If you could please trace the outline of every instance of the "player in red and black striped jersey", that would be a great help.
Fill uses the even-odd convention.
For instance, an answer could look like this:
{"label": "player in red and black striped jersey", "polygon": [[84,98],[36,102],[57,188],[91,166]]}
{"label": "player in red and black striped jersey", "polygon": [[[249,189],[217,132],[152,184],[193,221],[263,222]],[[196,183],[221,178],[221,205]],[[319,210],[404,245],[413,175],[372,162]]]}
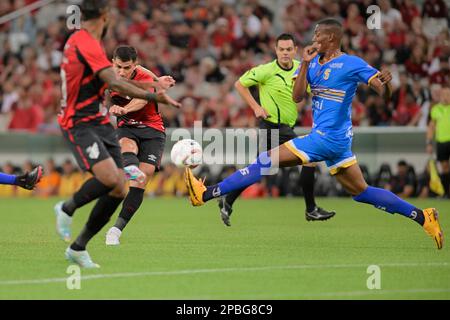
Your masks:
{"label": "player in red and black striped jersey", "polygon": [[[123,230],[140,206],[143,200],[145,188],[150,179],[159,168],[166,138],[163,120],[158,109],[158,103],[126,97],[116,92],[111,92],[110,96],[111,104],[110,112],[117,116],[118,134],[124,161],[125,171],[130,181],[130,188],[116,223],[106,234],[106,245],[120,245],[119,239]],[[145,84],[150,84],[159,79],[150,72],[137,64],[137,52],[135,48],[128,46],[120,46],[115,50],[113,58],[113,66],[117,75],[125,79],[133,80]],[[171,99],[170,104],[175,107],[182,106],[177,102]],[[155,90],[151,88],[151,93]]]}
{"label": "player in red and black striped jersey", "polygon": [[86,249],[87,244],[93,236],[99,232],[109,219],[126,195],[126,187],[121,152],[116,133],[109,120],[107,111],[103,106],[105,88],[118,92],[122,95],[142,99],[151,102],[168,102],[164,90],[174,83],[158,82],[152,86],[160,90],[156,93],[152,93],[139,87],[136,83],[122,79],[116,76],[100,42],[106,33],[109,22],[109,8],[107,0],[84,0],[81,5],[82,21],[82,28],[71,35],[65,46],[61,72],[63,101],[59,121],[63,134],[70,146],[81,168],[92,173],[94,177],[86,182],[70,200],[56,205],[57,232],[64,241],[71,241],[71,232],[70,227],[75,210],[92,201],[98,199],[86,225],[79,236],[66,251],[66,258],[84,267],[91,268],[99,267],[91,259]]}

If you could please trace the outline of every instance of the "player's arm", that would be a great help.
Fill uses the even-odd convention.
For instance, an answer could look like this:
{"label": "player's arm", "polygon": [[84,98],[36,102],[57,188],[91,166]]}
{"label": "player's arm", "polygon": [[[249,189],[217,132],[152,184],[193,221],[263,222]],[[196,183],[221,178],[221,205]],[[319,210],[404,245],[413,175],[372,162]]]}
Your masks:
{"label": "player's arm", "polygon": [[153,83],[149,83],[151,87],[157,90],[166,90],[175,85],[176,81],[170,76],[165,76],[159,77],[150,70],[140,65],[137,67],[142,71],[146,73],[151,76],[154,81]]}
{"label": "player's arm", "polygon": [[237,80],[234,85],[237,91],[242,98],[251,108],[255,114],[255,116],[259,119],[266,119],[270,116],[267,112],[263,107],[259,105],[252,95],[248,87],[246,87],[239,81],[241,80]]}
{"label": "player's arm", "polygon": [[108,86],[111,91],[117,92],[121,95],[145,100],[150,102],[159,101],[161,95],[151,93],[144,89],[140,88],[135,85],[117,77],[111,66],[102,70],[98,74],[99,78],[103,80]]}
{"label": "player's arm", "polygon": [[320,45],[316,43],[312,45],[308,46],[304,48],[302,56],[302,62],[299,70],[298,75],[295,81],[293,90],[292,95],[294,102],[298,103],[302,101],[307,95],[308,82],[307,79],[307,73],[310,62],[317,56]]}
{"label": "player's arm", "polygon": [[140,110],[145,107],[148,103],[146,100],[138,99],[134,98],[136,99],[132,99],[130,103],[123,107],[115,105],[110,108],[110,113],[116,116],[121,116],[133,112]]}
{"label": "player's arm", "polygon": [[371,79],[369,81],[369,87],[373,89],[379,95],[385,99],[386,101],[390,99],[392,95],[393,90],[392,89],[392,85],[390,81],[392,80],[392,74],[387,70],[383,70],[380,72],[375,76]]}
{"label": "player's arm", "polygon": [[156,94],[148,92],[149,86],[148,88],[149,83],[143,82],[136,82],[132,83],[120,78],[116,77],[116,76],[111,66],[102,70],[97,74],[104,82],[108,84],[110,90],[117,92],[121,95],[145,100],[149,102],[158,102],[171,105],[176,107],[180,107],[181,105],[166,94],[164,90],[158,91]]}

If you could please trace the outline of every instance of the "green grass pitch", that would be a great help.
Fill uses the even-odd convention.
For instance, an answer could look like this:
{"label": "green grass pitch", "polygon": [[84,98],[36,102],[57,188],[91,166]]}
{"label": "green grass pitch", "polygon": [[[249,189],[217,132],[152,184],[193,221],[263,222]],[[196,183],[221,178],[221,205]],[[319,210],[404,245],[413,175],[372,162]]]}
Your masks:
{"label": "green grass pitch", "polygon": [[[236,204],[231,228],[224,227],[219,217],[216,202],[200,208],[192,208],[186,199],[147,199],[123,234],[121,247],[106,247],[104,243],[106,228],[91,242],[88,248],[93,260],[103,266],[98,270],[82,270],[81,290],[68,290],[66,283],[68,265],[63,254],[67,245],[57,238],[54,228],[53,206],[57,200],[0,199],[0,299],[252,299],[450,299],[450,246],[446,243],[441,251],[437,250],[434,243],[417,224],[398,215],[391,215],[347,199],[317,199],[320,206],[338,211],[336,217],[326,222],[307,222],[304,218],[304,203],[302,198],[290,199],[242,200]],[[417,206],[434,206],[438,208],[444,232],[450,229],[450,200],[414,200]],[[369,265],[379,265],[381,289],[368,290],[367,281],[371,275],[367,272]],[[73,231],[78,232],[86,221],[91,205],[76,212]]]}

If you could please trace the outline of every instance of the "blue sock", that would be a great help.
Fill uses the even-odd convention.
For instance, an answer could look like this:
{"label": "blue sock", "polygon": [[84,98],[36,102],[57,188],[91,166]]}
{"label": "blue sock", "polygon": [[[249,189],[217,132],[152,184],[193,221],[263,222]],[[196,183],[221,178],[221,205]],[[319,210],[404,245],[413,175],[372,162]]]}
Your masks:
{"label": "blue sock", "polygon": [[203,195],[203,200],[206,201],[222,196],[231,192],[237,190],[247,187],[261,180],[263,175],[268,175],[271,167],[271,159],[267,152],[264,152],[259,155],[256,161],[247,167],[242,169],[235,172],[231,175],[218,184],[213,186],[208,186],[206,190]]}
{"label": "blue sock", "polygon": [[404,216],[413,219],[423,226],[424,220],[423,212],[409,203],[403,200],[391,192],[387,190],[382,189],[369,186],[365,191],[358,195],[353,198],[355,201],[374,205],[378,209],[386,211],[390,213],[398,213]]}
{"label": "blue sock", "polygon": [[2,173],[0,173],[0,184],[13,185],[15,185],[16,180],[16,176],[14,175],[10,175]]}

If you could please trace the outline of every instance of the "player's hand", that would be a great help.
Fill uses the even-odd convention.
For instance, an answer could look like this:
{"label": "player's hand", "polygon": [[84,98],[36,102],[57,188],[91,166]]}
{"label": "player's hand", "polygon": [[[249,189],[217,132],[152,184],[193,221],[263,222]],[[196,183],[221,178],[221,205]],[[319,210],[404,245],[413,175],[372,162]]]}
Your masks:
{"label": "player's hand", "polygon": [[174,86],[176,82],[171,76],[163,76],[158,78],[158,83],[160,87],[160,89],[165,90],[166,90]]}
{"label": "player's hand", "polygon": [[255,110],[254,111],[255,115],[257,119],[266,119],[270,117],[270,116],[264,108],[260,107]]}
{"label": "player's hand", "polygon": [[433,145],[429,144],[427,144],[426,148],[426,152],[431,155],[433,154]]}
{"label": "player's hand", "polygon": [[126,114],[127,112],[125,108],[115,105],[114,105],[110,108],[109,112],[114,115],[117,116],[121,116]]}
{"label": "player's hand", "polygon": [[181,108],[182,104],[179,102],[175,100],[166,94],[165,91],[161,91],[157,93],[157,101],[164,104],[170,105],[176,108]]}
{"label": "player's hand", "polygon": [[309,62],[315,58],[318,54],[321,45],[315,42],[311,45],[304,48],[302,56],[303,61],[308,62]]}
{"label": "player's hand", "polygon": [[392,79],[392,75],[390,71],[385,69],[386,70],[382,70],[378,75],[379,80],[381,81],[383,85],[391,81]]}

